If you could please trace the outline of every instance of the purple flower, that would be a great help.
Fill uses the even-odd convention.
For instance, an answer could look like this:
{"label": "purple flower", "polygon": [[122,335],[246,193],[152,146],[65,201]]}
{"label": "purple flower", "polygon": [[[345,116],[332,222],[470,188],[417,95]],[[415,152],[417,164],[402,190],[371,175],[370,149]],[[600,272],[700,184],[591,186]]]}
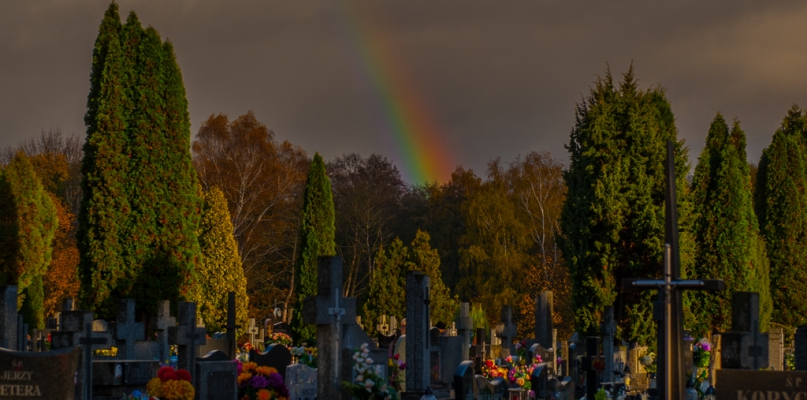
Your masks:
{"label": "purple flower", "polygon": [[260,389],[265,388],[269,384],[269,380],[265,377],[262,375],[255,375],[255,376],[251,378],[251,386],[252,386],[256,389]]}
{"label": "purple flower", "polygon": [[705,351],[709,351],[711,350],[711,346],[709,342],[705,342],[701,344],[702,349]]}
{"label": "purple flower", "polygon": [[282,376],[278,373],[273,373],[271,374],[270,374],[267,380],[268,385],[274,388],[278,388],[285,385],[283,385],[283,380]]}

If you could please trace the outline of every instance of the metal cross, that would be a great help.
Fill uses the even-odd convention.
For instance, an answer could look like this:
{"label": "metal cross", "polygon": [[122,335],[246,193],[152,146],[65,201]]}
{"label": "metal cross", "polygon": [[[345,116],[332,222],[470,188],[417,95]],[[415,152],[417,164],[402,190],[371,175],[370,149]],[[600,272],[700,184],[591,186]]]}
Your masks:
{"label": "metal cross", "polygon": [[79,338],[79,344],[84,345],[85,373],[85,384],[86,386],[83,394],[85,400],[92,400],[92,345],[103,345],[107,344],[107,338],[103,337],[96,338],[92,338],[92,323],[87,323],[85,327],[86,337]]}

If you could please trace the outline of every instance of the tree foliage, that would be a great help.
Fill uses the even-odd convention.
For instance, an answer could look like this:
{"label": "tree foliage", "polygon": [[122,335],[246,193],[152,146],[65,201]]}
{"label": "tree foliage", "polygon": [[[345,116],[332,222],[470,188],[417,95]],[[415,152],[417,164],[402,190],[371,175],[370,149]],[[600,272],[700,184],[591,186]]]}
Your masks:
{"label": "tree foliage", "polygon": [[231,122],[226,114],[211,115],[201,126],[192,147],[194,157],[193,161],[203,186],[207,191],[214,186],[220,188],[226,198],[240,255],[247,279],[251,313],[255,315],[269,315],[279,300],[290,306],[294,274],[295,251],[299,246],[303,189],[310,162],[302,149],[286,141],[278,142],[274,134],[249,111]]}
{"label": "tree foliage", "polygon": [[248,318],[247,313],[248,307],[247,284],[233,231],[233,227],[227,207],[227,201],[222,191],[213,186],[204,196],[204,207],[199,229],[199,239],[202,255],[197,273],[201,295],[197,306],[199,313],[204,319],[206,328],[210,333],[222,331],[227,322],[228,296],[229,292],[236,292],[236,323],[243,327],[247,326]]}
{"label": "tree foliage", "polygon": [[367,289],[368,279],[373,274],[375,253],[394,237],[396,225],[400,222],[402,197],[407,188],[401,177],[400,172],[384,157],[374,154],[365,159],[354,153],[339,157],[328,164],[329,176],[333,185],[334,206],[336,211],[336,231],[337,251],[343,258],[346,269],[344,287],[345,296],[357,297],[363,295]]}
{"label": "tree foliage", "polygon": [[303,215],[300,242],[302,246],[295,266],[295,273],[297,304],[292,315],[291,326],[297,342],[310,342],[315,336],[315,326],[304,324],[302,314],[302,308],[303,300],[309,296],[317,295],[317,278],[318,258],[324,256],[335,256],[336,252],[334,237],[335,231],[334,205],[330,181],[326,173],[325,163],[319,154],[315,153],[306,182],[303,199]]}
{"label": "tree foliage", "polygon": [[394,316],[400,320],[405,317],[405,283],[407,271],[418,271],[430,277],[430,316],[435,323],[440,322],[448,324],[453,321],[459,304],[457,299],[451,297],[450,291],[443,282],[440,267],[440,258],[436,249],[431,248],[429,233],[418,230],[409,248],[398,238],[394,239],[385,251],[382,247],[377,253],[375,263],[376,267],[370,280],[368,295],[363,307],[363,319],[366,323],[368,332],[375,333],[375,327],[381,315]]}
{"label": "tree foliage", "polygon": [[564,174],[568,191],[561,217],[562,238],[560,245],[569,268],[572,285],[572,304],[575,311],[575,324],[578,331],[589,334],[598,333],[605,307],[613,304],[623,339],[645,343],[655,337],[651,299],[655,292],[622,292],[618,285],[622,278],[639,277],[659,277],[662,269],[662,254],[664,235],[665,164],[667,140],[674,140],[682,271],[686,274],[692,263],[691,214],[685,178],[689,167],[683,142],[678,140],[672,112],[663,90],[657,87],[640,90],[631,68],[617,86],[609,72],[602,78],[598,78],[590,92],[576,108],[576,120],[567,148],[570,154],[570,167]]}
{"label": "tree foliage", "polygon": [[772,321],[792,326],[803,325],[807,320],[807,303],[803,301],[803,294],[807,288],[807,249],[804,245],[807,240],[807,193],[804,188],[807,183],[807,161],[805,157],[805,137],[807,137],[807,114],[794,105],[773,136],[771,144],[764,150],[760,160],[756,183],[755,198],[755,208],[760,230],[766,242],[770,263],[770,285],[773,308]]}
{"label": "tree foliage", "polygon": [[760,236],[751,196],[750,177],[745,148],[746,144],[745,135],[736,120],[730,130],[722,115],[718,114],[711,124],[704,148],[699,158],[692,184],[693,201],[697,217],[694,227],[694,235],[699,247],[696,255],[693,276],[702,279],[723,279],[728,290],[715,293],[707,292],[693,293],[692,308],[694,319],[687,324],[699,335],[714,331],[724,332],[729,330],[731,325],[731,293],[737,291],[752,291],[760,293],[760,329],[765,329],[770,318],[771,304],[769,289],[768,262],[764,244]]}
{"label": "tree foliage", "polygon": [[42,281],[42,277],[46,272],[51,260],[54,234],[58,227],[56,209],[50,196],[44,189],[29,159],[22,151],[18,151],[9,164],[3,168],[0,178],[0,283],[7,285],[17,285],[21,300],[18,304],[22,307],[24,319],[31,327],[44,328]]}
{"label": "tree foliage", "polygon": [[194,271],[199,259],[199,248],[196,234],[201,208],[195,172],[192,168],[189,149],[190,125],[184,87],[171,43],[162,41],[154,28],[143,29],[135,14],[130,12],[125,25],[120,24],[117,3],[111,3],[101,24],[95,45],[86,116],[87,136],[82,167],[84,196],[80,208],[78,238],[80,253],[81,304],[105,316],[114,315],[117,298],[134,298],[142,311],[153,309],[160,299],[196,299]]}
{"label": "tree foliage", "polygon": [[60,311],[64,299],[71,298],[77,298],[79,290],[78,267],[79,255],[75,239],[76,220],[69,207],[60,200],[54,196],[53,200],[59,225],[53,241],[52,260],[47,273],[43,278],[44,299],[43,303],[44,315],[48,316]]}

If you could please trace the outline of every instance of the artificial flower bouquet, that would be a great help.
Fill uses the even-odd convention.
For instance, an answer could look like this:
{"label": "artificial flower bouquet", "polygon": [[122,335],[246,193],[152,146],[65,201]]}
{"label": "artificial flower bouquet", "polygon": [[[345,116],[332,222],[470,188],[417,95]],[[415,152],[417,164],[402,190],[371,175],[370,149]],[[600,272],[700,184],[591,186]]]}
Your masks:
{"label": "artificial flower bouquet", "polygon": [[508,369],[502,366],[496,365],[493,360],[487,359],[483,364],[481,373],[487,380],[491,380],[497,377],[501,377],[506,379],[508,373]]}
{"label": "artificial flower bouquet", "polygon": [[693,345],[693,375],[695,383],[695,387],[702,396],[709,386],[709,366],[711,358],[711,353],[712,345],[707,338],[702,338]]}
{"label": "artificial flower bouquet", "polygon": [[639,360],[641,364],[647,372],[648,374],[655,375],[657,371],[656,356],[654,352],[649,352],[642,356]]}
{"label": "artificial flower bouquet", "polygon": [[295,357],[297,363],[301,364],[306,365],[312,368],[317,368],[317,349],[314,347],[307,347],[301,346],[299,347],[292,347],[290,350],[292,356]]}
{"label": "artificial flower bouquet", "polygon": [[280,332],[274,332],[267,337],[265,342],[265,346],[269,346],[271,344],[279,344],[283,345],[287,347],[291,347],[293,341],[291,337],[287,334]]}
{"label": "artificial flower bouquet", "polygon": [[343,386],[349,390],[353,397],[362,400],[392,400],[398,398],[397,393],[387,382],[386,377],[382,376],[382,366],[374,364],[374,360],[370,357],[368,343],[363,343],[361,348],[354,353],[353,359],[355,363],[354,368],[356,376],[353,382],[342,382]]}
{"label": "artificial flower bouquet", "polygon": [[283,378],[275,368],[264,366],[259,366],[253,362],[246,362],[236,361],[238,364],[238,398],[242,400],[287,400],[289,395],[288,389],[284,383]]}
{"label": "artificial flower bouquet", "polygon": [[148,382],[146,387],[149,398],[155,398],[165,400],[193,400],[195,396],[195,390],[191,383],[191,376],[188,370],[182,369],[175,369],[170,366],[163,366],[158,370],[157,377],[153,378]]}

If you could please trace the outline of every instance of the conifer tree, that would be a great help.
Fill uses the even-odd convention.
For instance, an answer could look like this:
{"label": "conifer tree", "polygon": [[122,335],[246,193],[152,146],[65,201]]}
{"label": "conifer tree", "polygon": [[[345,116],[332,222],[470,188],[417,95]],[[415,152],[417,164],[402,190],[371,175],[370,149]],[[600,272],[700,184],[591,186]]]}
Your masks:
{"label": "conifer tree", "polygon": [[654,340],[655,330],[652,315],[652,291],[621,291],[619,285],[622,278],[641,277],[661,277],[663,252],[666,142],[673,139],[675,145],[675,161],[682,271],[686,272],[691,264],[690,208],[685,183],[688,165],[683,141],[678,140],[671,109],[662,88],[639,89],[631,67],[620,84],[615,85],[609,70],[603,78],[599,78],[584,101],[576,107],[576,121],[567,148],[570,153],[570,165],[564,176],[568,188],[567,197],[561,216],[561,248],[569,268],[572,285],[572,300],[577,330],[588,334],[598,333],[605,306],[615,305],[616,317],[621,326],[623,339],[645,343]]}
{"label": "conifer tree", "polygon": [[140,311],[152,310],[160,299],[196,299],[194,270],[199,261],[199,246],[196,234],[201,208],[195,172],[191,166],[189,121],[183,84],[170,43],[164,43],[154,28],[143,29],[134,12],[130,13],[125,25],[120,24],[117,4],[112,2],[101,25],[94,54],[88,110],[85,120],[87,127],[84,164],[84,193],[79,220],[80,275],[82,283],[81,298],[83,305],[95,310],[102,316],[112,316],[115,310],[115,298],[135,298]]}
{"label": "conifer tree", "polygon": [[334,206],[330,181],[326,173],[325,164],[321,156],[315,152],[304,190],[303,205],[303,216],[300,242],[302,247],[296,261],[295,275],[297,304],[292,314],[291,326],[297,342],[311,342],[315,335],[315,327],[304,323],[302,317],[302,306],[305,298],[317,294],[317,277],[318,257],[336,255],[334,236],[335,232]]}
{"label": "conifer tree", "polygon": [[807,247],[803,246],[807,239],[807,194],[805,186],[807,182],[807,160],[805,160],[805,143],[804,139],[807,134],[807,116],[797,106],[793,106],[773,136],[771,144],[764,150],[760,160],[756,183],[755,202],[760,231],[766,241],[770,263],[770,285],[773,308],[772,320],[785,325],[796,326],[807,323],[807,302],[804,303],[802,294],[807,290]]}
{"label": "conifer tree", "polygon": [[409,250],[400,239],[396,238],[385,250],[384,246],[376,253],[374,267],[369,280],[367,297],[363,305],[362,319],[365,323],[365,331],[375,337],[377,324],[381,315],[393,316],[400,320],[405,317],[405,273],[410,256]]}
{"label": "conifer tree", "polygon": [[430,277],[430,302],[429,306],[431,318],[436,322],[443,322],[449,325],[453,320],[458,307],[458,302],[456,298],[452,298],[449,290],[443,283],[440,265],[440,257],[436,249],[431,248],[429,242],[430,238],[428,233],[418,229],[415,238],[411,244],[411,257],[408,269],[421,272]]}
{"label": "conifer tree", "polygon": [[44,321],[42,277],[46,272],[51,261],[52,249],[51,244],[58,226],[55,206],[50,196],[44,189],[28,158],[21,149],[3,170],[0,179],[0,284],[17,286],[22,301],[18,303],[21,307],[24,319],[32,328],[44,328]]}
{"label": "conifer tree", "polygon": [[693,180],[693,201],[697,217],[694,226],[695,239],[699,245],[694,268],[694,277],[705,279],[723,279],[728,289],[721,292],[700,292],[691,294],[693,318],[688,324],[695,334],[706,334],[712,331],[729,331],[731,323],[731,293],[735,291],[749,291],[760,292],[760,329],[766,329],[772,307],[769,289],[769,279],[768,262],[764,243],[760,235],[751,197],[750,174],[747,161],[745,135],[736,120],[730,130],[722,115],[718,114],[712,122],[706,141],[706,145],[700,156]]}
{"label": "conifer tree", "polygon": [[246,289],[246,280],[233,231],[226,199],[220,189],[214,186],[204,195],[204,208],[200,226],[199,240],[202,256],[197,272],[199,283],[200,295],[198,299],[198,309],[205,322],[208,332],[220,332],[227,322],[228,292],[236,292],[236,323],[245,328],[247,321],[248,299]]}

